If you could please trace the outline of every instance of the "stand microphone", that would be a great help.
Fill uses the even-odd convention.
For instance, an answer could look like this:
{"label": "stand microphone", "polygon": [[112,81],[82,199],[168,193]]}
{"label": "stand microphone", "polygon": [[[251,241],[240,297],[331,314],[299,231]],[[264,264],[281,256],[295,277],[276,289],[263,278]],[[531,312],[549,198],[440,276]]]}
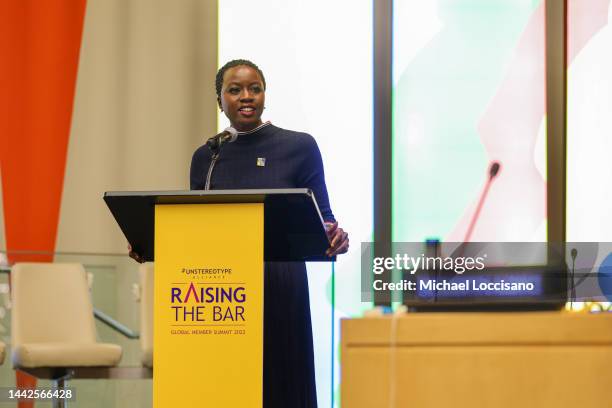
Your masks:
{"label": "stand microphone", "polygon": [[225,143],[230,143],[236,140],[238,135],[237,130],[232,127],[229,127],[220,133],[208,139],[205,144],[211,151],[213,153],[210,165],[207,174],[205,184],[205,190],[210,190],[210,186],[213,170],[216,163],[218,159],[221,147]]}
{"label": "stand microphone", "polygon": [[237,130],[232,127],[228,127],[220,133],[208,139],[205,144],[214,154],[219,152],[221,145],[225,143],[230,143],[236,140],[238,134]]}
{"label": "stand microphone", "polygon": [[464,238],[463,242],[468,242],[472,234],[475,225],[477,221],[491,185],[494,179],[498,174],[501,168],[501,164],[497,161],[491,162],[489,169],[489,176],[476,208],[469,225]]}

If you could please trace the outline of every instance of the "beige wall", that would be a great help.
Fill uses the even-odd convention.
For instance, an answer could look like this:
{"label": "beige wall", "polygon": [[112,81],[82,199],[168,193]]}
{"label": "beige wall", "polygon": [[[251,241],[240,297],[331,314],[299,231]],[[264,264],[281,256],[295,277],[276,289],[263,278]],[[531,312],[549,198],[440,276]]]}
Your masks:
{"label": "beige wall", "polygon": [[217,7],[215,1],[191,0],[88,0],[72,126],[57,241],[56,251],[106,253],[125,252],[126,242],[102,200],[104,190],[142,190],[189,189],[189,164],[194,149],[202,143],[204,137],[216,133],[216,112],[214,82],[217,65]]}

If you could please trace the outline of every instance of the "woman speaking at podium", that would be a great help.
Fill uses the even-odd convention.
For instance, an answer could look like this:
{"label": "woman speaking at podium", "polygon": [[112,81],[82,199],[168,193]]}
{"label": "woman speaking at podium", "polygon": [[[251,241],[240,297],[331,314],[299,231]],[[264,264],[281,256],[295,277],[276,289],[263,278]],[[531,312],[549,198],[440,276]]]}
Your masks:
{"label": "woman speaking at podium", "polygon": [[[209,175],[213,153],[206,144],[195,151],[191,164],[190,181],[192,191],[204,189],[209,178],[209,189],[243,189],[308,188],[313,191],[327,228],[331,246],[327,252],[328,257],[347,252],[349,242],[347,233],[339,228],[330,207],[320,151],[313,137],[308,134],[282,129],[260,119],[264,109],[266,84],[262,71],[252,62],[245,60],[234,60],[225,64],[218,72],[216,78],[216,93],[219,107],[228,118],[232,127],[238,131],[238,136],[234,142],[224,144],[214,164],[214,171]],[[265,264],[264,283],[265,290],[264,311],[264,386],[263,395],[265,408],[280,407],[284,408],[317,407],[312,334],[306,266],[303,262],[274,262]]]}

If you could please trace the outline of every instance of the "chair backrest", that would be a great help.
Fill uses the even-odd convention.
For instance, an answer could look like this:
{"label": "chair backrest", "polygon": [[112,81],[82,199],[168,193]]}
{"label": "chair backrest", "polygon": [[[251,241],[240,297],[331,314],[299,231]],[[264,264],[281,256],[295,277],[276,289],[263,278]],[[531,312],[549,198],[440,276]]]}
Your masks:
{"label": "chair backrest", "polygon": [[93,311],[85,270],[81,264],[71,263],[19,263],[14,265],[11,271],[12,324],[12,344],[15,346],[26,343],[66,342],[75,343],[90,343],[96,341],[96,335]]}
{"label": "chair backrest", "polygon": [[[154,288],[154,263],[145,263],[140,266],[140,282],[141,286],[140,307],[141,312],[140,315],[141,322],[140,327],[140,339],[142,351],[149,357],[146,358],[150,359],[153,348],[153,332]],[[143,361],[144,364],[150,366],[153,361]]]}

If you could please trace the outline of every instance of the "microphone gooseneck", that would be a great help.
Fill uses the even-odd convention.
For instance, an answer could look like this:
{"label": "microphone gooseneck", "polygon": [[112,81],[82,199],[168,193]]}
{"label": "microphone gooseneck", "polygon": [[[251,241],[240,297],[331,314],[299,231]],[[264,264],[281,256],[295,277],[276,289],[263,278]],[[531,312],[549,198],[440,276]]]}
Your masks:
{"label": "microphone gooseneck", "polygon": [[471,236],[476,223],[478,221],[480,213],[486,198],[487,198],[490,187],[493,181],[497,176],[501,168],[501,163],[497,161],[492,161],[489,167],[488,176],[489,176],[482,193],[480,197],[475,211],[473,215],[467,230],[463,241],[468,242]]}

